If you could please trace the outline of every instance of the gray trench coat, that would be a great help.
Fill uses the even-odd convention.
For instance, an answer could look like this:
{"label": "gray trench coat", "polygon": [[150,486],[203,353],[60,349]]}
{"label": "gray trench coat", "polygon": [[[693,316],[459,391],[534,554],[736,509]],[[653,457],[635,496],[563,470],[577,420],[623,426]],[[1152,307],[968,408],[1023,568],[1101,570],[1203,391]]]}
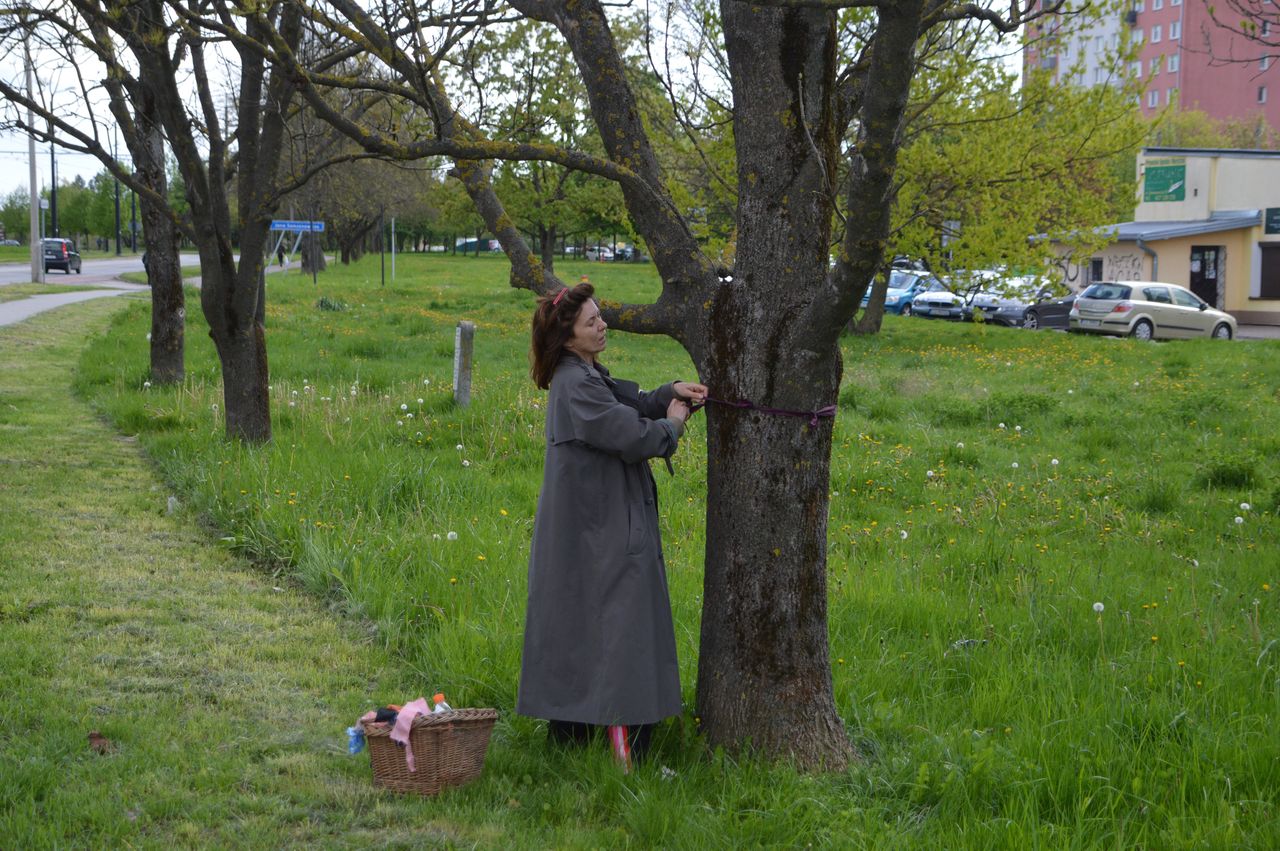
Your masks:
{"label": "gray trench coat", "polygon": [[675,391],[671,383],[645,394],[633,383],[613,380],[605,369],[567,353],[554,371],[547,404],[545,473],[533,532],[529,572],[528,604],[517,711],[525,716],[602,725],[653,723],[681,712],[681,697],[673,625],[659,532],[655,485],[647,460],[673,454],[684,426],[664,416]]}

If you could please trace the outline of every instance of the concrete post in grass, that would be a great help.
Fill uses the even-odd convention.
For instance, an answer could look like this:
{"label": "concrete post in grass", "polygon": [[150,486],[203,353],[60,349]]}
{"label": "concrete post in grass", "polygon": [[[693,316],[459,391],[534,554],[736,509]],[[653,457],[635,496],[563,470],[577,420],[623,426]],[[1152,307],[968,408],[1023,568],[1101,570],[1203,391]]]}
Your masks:
{"label": "concrete post in grass", "polygon": [[471,397],[473,348],[475,326],[472,322],[463,320],[458,323],[455,334],[455,350],[453,383],[455,403],[462,408],[469,405]]}

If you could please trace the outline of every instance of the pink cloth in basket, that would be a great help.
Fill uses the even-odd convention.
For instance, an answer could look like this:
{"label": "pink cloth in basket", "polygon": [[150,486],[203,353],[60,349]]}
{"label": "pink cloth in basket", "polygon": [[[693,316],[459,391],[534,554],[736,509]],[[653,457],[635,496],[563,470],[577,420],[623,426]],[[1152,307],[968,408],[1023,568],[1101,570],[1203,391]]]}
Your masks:
{"label": "pink cloth in basket", "polygon": [[393,741],[404,745],[406,764],[410,773],[416,772],[415,760],[410,742],[410,735],[414,719],[420,714],[429,715],[432,711],[430,704],[425,698],[419,698],[404,706],[399,712],[390,736]]}

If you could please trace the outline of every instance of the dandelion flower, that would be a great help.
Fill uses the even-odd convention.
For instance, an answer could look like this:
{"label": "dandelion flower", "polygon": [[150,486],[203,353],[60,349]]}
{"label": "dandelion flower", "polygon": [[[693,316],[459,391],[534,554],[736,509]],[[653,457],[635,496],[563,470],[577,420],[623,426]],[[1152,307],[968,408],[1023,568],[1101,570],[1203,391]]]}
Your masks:
{"label": "dandelion flower", "polygon": [[464,451],[464,445],[462,444],[457,444],[456,446],[456,450],[459,451]]}
{"label": "dandelion flower", "polygon": [[426,386],[430,385],[430,380],[428,379],[424,379],[423,381],[423,385]]}
{"label": "dandelion flower", "polygon": [[1103,603],[1099,601],[1094,603],[1092,607],[1094,612],[1099,614],[1103,613],[1105,607]]}
{"label": "dandelion flower", "polygon": [[144,381],[143,385],[144,389],[149,389],[151,386],[151,382],[149,381]]}
{"label": "dandelion flower", "polygon": [[501,508],[500,507],[499,512],[501,516],[508,516],[508,512],[505,508]]}
{"label": "dandelion flower", "polygon": [[413,419],[415,415],[414,414],[413,412],[408,412],[405,416],[409,419]]}
{"label": "dandelion flower", "polygon": [[1059,459],[1055,458],[1051,459],[1051,465],[1054,466],[1058,466],[1059,464]]}
{"label": "dandelion flower", "polygon": [[465,467],[469,467],[470,465],[470,461],[464,459],[462,462],[462,466]]}
{"label": "dandelion flower", "polygon": [[1240,525],[1244,523],[1244,518],[1237,515],[1234,519],[1235,525]]}
{"label": "dandelion flower", "polygon": [[1159,639],[1158,635],[1152,635],[1151,638],[1151,643],[1155,643],[1159,641]]}
{"label": "dandelion flower", "polygon": [[930,479],[936,478],[935,477],[936,473],[932,470],[927,470],[926,473],[926,477]]}
{"label": "dandelion flower", "polygon": [[458,540],[458,534],[454,531],[448,531],[446,537],[448,541],[454,541]]}
{"label": "dandelion flower", "polygon": [[416,402],[417,402],[418,406],[424,404],[424,399],[422,398],[417,398]]}
{"label": "dandelion flower", "polygon": [[[1239,506],[1240,510],[1246,512],[1251,511],[1251,505],[1246,502],[1242,502]],[[149,386],[149,382],[148,384],[145,386]]]}
{"label": "dandelion flower", "polygon": [[1020,425],[1016,425],[1015,427],[1015,431],[1017,432],[1021,432],[1022,431],[1022,427]]}
{"label": "dandelion flower", "polygon": [[908,533],[905,529],[900,531],[900,537],[903,541],[908,539]]}
{"label": "dandelion flower", "polygon": [[997,425],[999,429],[1003,430],[1007,427],[1006,426],[1004,422],[1001,422]]}
{"label": "dandelion flower", "polygon": [[1019,463],[1015,461],[1011,463],[1011,468],[1014,469],[1018,469],[1019,467]]}
{"label": "dandelion flower", "polygon": [[965,444],[962,442],[957,442],[956,447],[957,449],[961,449],[961,450],[965,448]]}
{"label": "dandelion flower", "polygon": [[400,405],[400,409],[403,413],[403,411],[408,411],[408,407],[407,403],[403,403]]}
{"label": "dandelion flower", "polygon": [[451,577],[450,582],[451,585],[456,585],[458,581],[459,580],[455,577]]}

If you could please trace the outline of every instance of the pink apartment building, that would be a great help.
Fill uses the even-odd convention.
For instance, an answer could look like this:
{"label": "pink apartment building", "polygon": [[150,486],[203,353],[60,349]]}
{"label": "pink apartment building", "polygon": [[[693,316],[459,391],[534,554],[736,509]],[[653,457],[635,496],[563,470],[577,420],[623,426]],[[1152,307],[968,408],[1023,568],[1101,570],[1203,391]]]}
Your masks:
{"label": "pink apartment building", "polygon": [[[1268,55],[1264,47],[1218,27],[1210,17],[1207,0],[1136,0],[1127,10],[1106,16],[1066,38],[1050,53],[1037,45],[1036,38],[1044,29],[1056,26],[1052,21],[1031,28],[1024,60],[1024,73],[1039,70],[1061,78],[1074,66],[1082,69],[1081,85],[1094,85],[1114,81],[1118,76],[1108,61],[1124,39],[1134,39],[1141,45],[1138,59],[1124,72],[1148,80],[1140,106],[1147,117],[1173,103],[1183,109],[1198,109],[1217,119],[1248,119],[1262,113],[1273,127],[1280,129],[1280,56]],[[1272,42],[1277,34],[1263,31]],[[1224,7],[1219,14],[1231,14]]]}

